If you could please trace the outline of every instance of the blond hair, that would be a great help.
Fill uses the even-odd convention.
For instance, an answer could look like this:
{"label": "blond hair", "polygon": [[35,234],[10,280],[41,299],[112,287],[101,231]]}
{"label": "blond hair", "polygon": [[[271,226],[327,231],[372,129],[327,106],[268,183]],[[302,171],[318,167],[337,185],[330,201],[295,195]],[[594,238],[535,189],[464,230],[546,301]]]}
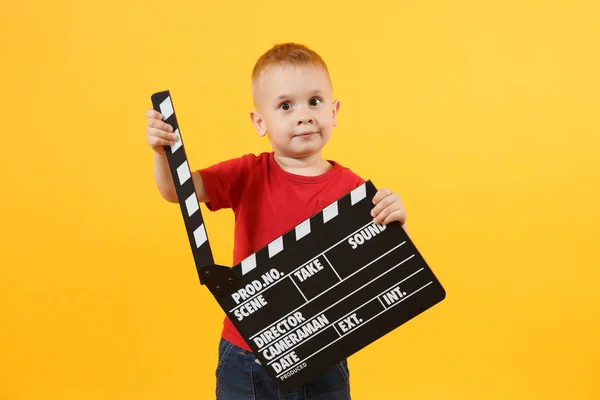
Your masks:
{"label": "blond hair", "polygon": [[252,71],[252,82],[253,92],[257,91],[256,84],[262,72],[270,67],[279,65],[300,66],[312,66],[322,68],[327,75],[331,84],[328,68],[325,62],[318,53],[304,45],[296,43],[289,42],[275,45],[263,54],[257,61]]}
{"label": "blond hair", "polygon": [[283,64],[294,65],[309,65],[321,67],[328,73],[327,65],[318,53],[304,45],[295,43],[284,43],[282,44],[277,44],[262,55],[257,61],[252,72],[252,79],[254,80],[259,77],[262,71],[273,65]]}

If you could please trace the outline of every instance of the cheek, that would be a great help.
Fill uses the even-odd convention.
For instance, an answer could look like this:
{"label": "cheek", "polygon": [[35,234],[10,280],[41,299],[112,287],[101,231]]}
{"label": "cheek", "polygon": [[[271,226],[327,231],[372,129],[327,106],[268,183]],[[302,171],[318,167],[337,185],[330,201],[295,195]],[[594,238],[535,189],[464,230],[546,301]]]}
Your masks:
{"label": "cheek", "polygon": [[291,114],[280,113],[272,117],[272,119],[273,123],[277,126],[282,126],[286,125],[287,122],[290,118],[291,120]]}
{"label": "cheek", "polygon": [[284,140],[287,136],[290,131],[290,127],[288,122],[283,118],[277,118],[270,121],[269,131],[273,139],[278,142]]}
{"label": "cheek", "polygon": [[273,116],[275,117],[271,117],[266,121],[267,125],[270,129],[270,131],[276,131],[280,130],[283,125],[282,118],[281,118],[277,116]]}
{"label": "cheek", "polygon": [[321,121],[321,123],[329,124],[333,122],[333,116],[330,110],[328,109],[321,109],[323,110],[319,110],[318,117],[319,121]]}
{"label": "cheek", "polygon": [[287,122],[285,118],[279,118],[274,121],[274,129],[278,131],[279,132],[285,132],[289,130],[289,125],[288,120]]}

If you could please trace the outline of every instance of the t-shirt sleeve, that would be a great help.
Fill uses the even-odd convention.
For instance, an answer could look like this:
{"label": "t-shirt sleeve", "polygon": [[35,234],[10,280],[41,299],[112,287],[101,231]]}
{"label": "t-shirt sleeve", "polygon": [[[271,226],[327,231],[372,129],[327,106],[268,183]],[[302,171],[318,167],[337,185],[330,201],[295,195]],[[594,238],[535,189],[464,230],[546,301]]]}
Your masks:
{"label": "t-shirt sleeve", "polygon": [[198,170],[202,178],[205,189],[207,194],[208,200],[205,204],[210,211],[216,211],[223,208],[227,208],[236,209],[243,194],[245,183],[251,163],[255,156],[251,154],[224,161],[202,169]]}

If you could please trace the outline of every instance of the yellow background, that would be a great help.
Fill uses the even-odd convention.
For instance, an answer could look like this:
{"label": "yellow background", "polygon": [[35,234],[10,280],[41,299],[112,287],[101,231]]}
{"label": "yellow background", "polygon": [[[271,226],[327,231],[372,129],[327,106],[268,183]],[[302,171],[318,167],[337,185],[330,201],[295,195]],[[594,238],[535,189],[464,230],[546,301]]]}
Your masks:
{"label": "yellow background", "polygon": [[[145,112],[154,91],[171,90],[190,164],[197,168],[246,153],[268,150],[268,142],[258,137],[250,124],[250,71],[257,57],[276,42],[299,41],[316,49],[329,63],[337,97],[341,98],[340,123],[325,153],[376,184],[397,190],[407,205],[412,238],[448,292],[447,300],[349,358],[354,399],[600,399],[600,300],[599,287],[600,77],[600,10],[597,1],[395,1],[360,3],[337,1],[51,1],[4,1],[1,6],[2,102],[0,322],[0,398],[4,400],[39,399],[214,399],[214,371],[223,314],[206,288],[199,285],[178,205],[163,202],[153,183],[151,149],[145,144]],[[202,206],[217,263],[231,265],[233,217],[229,211],[211,214]]]}

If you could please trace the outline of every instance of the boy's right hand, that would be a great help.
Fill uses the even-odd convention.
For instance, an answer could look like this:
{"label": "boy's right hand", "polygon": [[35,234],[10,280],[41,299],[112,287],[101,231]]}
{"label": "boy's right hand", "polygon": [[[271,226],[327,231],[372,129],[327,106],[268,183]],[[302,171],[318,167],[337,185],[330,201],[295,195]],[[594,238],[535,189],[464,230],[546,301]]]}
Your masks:
{"label": "boy's right hand", "polygon": [[164,146],[169,146],[176,142],[178,139],[177,135],[173,133],[173,129],[172,126],[164,122],[160,113],[153,109],[149,109],[146,111],[147,121],[146,134],[147,142],[152,149],[159,154],[165,154]]}

